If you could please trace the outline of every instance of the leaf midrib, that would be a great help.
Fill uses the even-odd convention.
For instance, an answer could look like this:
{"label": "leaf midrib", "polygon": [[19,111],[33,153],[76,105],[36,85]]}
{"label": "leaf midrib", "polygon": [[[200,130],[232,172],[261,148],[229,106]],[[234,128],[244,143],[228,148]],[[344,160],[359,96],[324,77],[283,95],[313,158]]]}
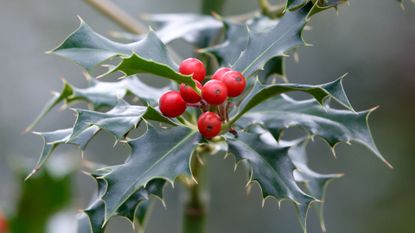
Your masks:
{"label": "leaf midrib", "polygon": [[[242,71],[243,74],[253,66],[260,58],[261,57],[271,49],[271,47],[272,47],[281,40],[290,32],[292,31],[294,27],[291,27],[291,28],[279,37],[278,40],[274,41],[267,49],[262,52]],[[276,28],[278,26],[277,24]],[[276,56],[278,56],[277,54]]]}
{"label": "leaf midrib", "polygon": [[[173,151],[179,147],[181,146],[181,144],[188,140],[191,137],[197,132],[195,131],[191,131],[189,134],[168,151],[151,166],[151,167],[144,171],[144,173],[135,179],[134,184],[137,184],[140,179],[141,179],[151,170],[165,158]],[[111,217],[113,214],[122,204],[119,205],[118,204],[110,214]],[[123,198],[123,200],[119,203],[122,203],[126,201],[132,194],[125,198]],[[129,191],[135,187],[135,185],[133,186],[129,186],[132,187],[127,190]],[[123,192],[126,193],[128,192]]]}

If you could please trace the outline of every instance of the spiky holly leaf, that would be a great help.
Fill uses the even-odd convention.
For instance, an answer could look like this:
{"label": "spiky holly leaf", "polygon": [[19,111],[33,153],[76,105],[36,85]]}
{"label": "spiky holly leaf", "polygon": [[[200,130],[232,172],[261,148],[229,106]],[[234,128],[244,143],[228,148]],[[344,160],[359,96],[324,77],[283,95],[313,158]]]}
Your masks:
{"label": "spiky holly leaf", "polygon": [[75,109],[77,114],[77,118],[75,123],[73,127],[73,131],[71,137],[72,138],[76,137],[85,130],[94,125],[106,130],[114,134],[117,139],[122,139],[131,129],[136,128],[143,115],[146,113],[147,108],[143,106],[139,106],[131,105],[126,102],[120,99],[118,103],[114,108],[109,111],[105,113],[93,111],[82,109]]}
{"label": "spiky holly leaf", "polygon": [[342,81],[344,77],[344,76],[334,81],[325,84],[317,85],[295,84],[287,83],[264,86],[257,80],[254,81],[253,86],[251,90],[247,95],[240,104],[238,111],[235,115],[231,120],[231,124],[235,122],[242,116],[247,112],[256,106],[270,98],[285,93],[289,92],[298,91],[307,93],[311,95],[321,104],[328,98],[332,98],[345,107],[353,111],[353,109],[347,97],[343,88]]}
{"label": "spiky holly leaf", "polygon": [[133,43],[124,44],[113,41],[95,32],[82,19],[79,28],[75,31],[59,46],[51,51],[51,53],[67,58],[77,63],[86,69],[90,70],[98,65],[111,58],[118,56],[129,56],[135,53],[140,54],[143,58],[167,65],[173,68],[177,66],[169,57],[165,46],[152,31],[141,40]]}
{"label": "spiky holly leaf", "polygon": [[211,16],[195,14],[153,14],[151,15],[144,15],[144,19],[157,24],[159,28],[156,31],[157,36],[166,44],[178,39],[182,38],[188,42],[192,44],[198,48],[203,48],[211,44],[218,36],[222,27],[222,25],[220,21]]}
{"label": "spiky holly leaf", "polygon": [[141,106],[130,105],[123,100],[119,100],[117,105],[111,110],[106,113],[99,112],[81,109],[77,109],[78,116],[73,128],[64,129],[48,132],[34,132],[43,138],[44,142],[43,150],[35,167],[31,173],[27,176],[27,180],[42,167],[59,144],[71,144],[79,146],[82,151],[84,150],[89,142],[98,132],[101,129],[107,130],[115,135],[118,140],[122,139],[129,131],[136,127],[141,119],[145,119],[175,126],[177,125],[177,123],[165,117],[157,110],[150,106],[145,107]]}
{"label": "spiky holly leaf", "polygon": [[26,178],[27,180],[38,171],[46,162],[56,148],[61,144],[70,144],[77,145],[83,151],[86,147],[89,142],[93,137],[99,130],[99,128],[95,126],[86,129],[81,132],[79,132],[77,136],[72,138],[71,137],[73,130],[72,128],[58,130],[54,131],[46,132],[33,132],[39,135],[43,138],[44,143],[43,147],[42,152],[37,163],[32,171]]}
{"label": "spiky holly leaf", "polygon": [[144,118],[151,120],[173,125],[177,124],[165,117],[159,112],[150,106],[146,107],[145,106],[131,105],[119,98],[118,104],[111,110],[105,113],[82,109],[74,109],[77,113],[77,118],[73,128],[71,139],[76,137],[87,129],[93,126],[97,126],[101,129],[107,130],[116,136],[117,140],[123,139],[129,131],[137,127],[140,121]]}
{"label": "spiky holly leaf", "polygon": [[222,66],[229,66],[234,63],[241,53],[246,47],[248,43],[248,29],[247,25],[240,23],[235,23],[225,19],[224,18],[223,23],[226,34],[225,33],[226,39],[223,43],[214,46],[199,50],[198,51],[202,53],[208,53],[214,55]]}
{"label": "spiky holly leaf", "polygon": [[291,159],[296,168],[294,172],[294,177],[297,182],[303,182],[309,194],[314,197],[321,201],[315,204],[317,210],[319,215],[321,229],[325,232],[326,230],[324,219],[323,209],[325,201],[325,194],[328,184],[333,180],[339,178],[343,176],[343,174],[321,174],[316,172],[309,168],[307,164],[308,160],[306,151],[306,147],[309,141],[310,137],[305,137],[307,138],[295,140],[290,142],[280,141],[280,145],[281,144],[285,146],[290,146],[289,152],[288,152]]}
{"label": "spiky holly leaf", "polygon": [[250,165],[249,179],[249,183],[253,181],[259,182],[264,200],[268,197],[274,197],[280,201],[285,199],[293,201],[296,205],[298,212],[300,222],[303,229],[306,229],[306,218],[309,207],[312,202],[318,200],[313,197],[303,192],[296,182],[293,173],[296,168],[289,155],[289,150],[291,146],[283,146],[277,143],[269,133],[246,133],[242,132],[236,140],[231,138],[227,138],[229,153],[236,157],[237,163],[241,161],[245,161]]}
{"label": "spiky holly leaf", "polygon": [[[152,30],[141,40],[136,42],[125,44],[112,41],[94,31],[81,19],[80,27],[74,32],[59,46],[50,52],[69,59],[77,63],[90,72],[93,68],[113,57],[121,57],[123,61],[114,69],[110,70],[107,74],[117,71],[123,72],[129,75],[139,73],[149,73],[181,83],[184,83],[196,89],[196,85],[190,76],[182,75],[176,71],[178,66],[173,62],[168,53],[166,46],[157,36]],[[131,73],[132,70],[137,72]]]}
{"label": "spiky holly leaf", "polygon": [[323,106],[314,99],[302,101],[297,101],[286,96],[280,98],[273,98],[253,109],[248,113],[244,115],[240,122],[242,124],[251,124],[254,122],[261,125],[268,130],[278,139],[283,130],[290,127],[299,127],[303,128],[312,135],[316,135],[321,137],[332,147],[334,153],[334,146],[341,142],[349,143],[353,141],[363,144],[367,147],[378,157],[383,161],[390,166],[380,153],[373,140],[368,123],[368,117],[373,110],[358,112],[347,110],[340,110],[332,108],[327,105]]}
{"label": "spiky holly leaf", "polygon": [[116,82],[105,82],[99,81],[95,79],[90,78],[90,86],[86,88],[79,88],[72,86],[73,93],[69,98],[75,99],[79,99],[87,101],[94,105],[94,109],[99,109],[100,107],[107,106],[112,107],[116,105],[119,99],[131,94],[139,99],[142,103],[147,103],[154,106],[157,105],[159,97],[170,88],[169,86],[158,88],[149,85],[143,82],[137,77],[133,76]]}
{"label": "spiky holly leaf", "polygon": [[64,86],[60,93],[53,93],[53,97],[45,106],[36,118],[25,130],[27,132],[34,128],[41,119],[55,107],[63,102],[67,106],[78,101],[85,101],[88,103],[92,104],[94,109],[98,110],[102,107],[112,107],[116,105],[121,97],[122,99],[127,95],[131,94],[139,98],[142,102],[154,106],[158,104],[158,100],[161,95],[169,89],[169,87],[157,88],[148,85],[143,82],[137,77],[130,77],[127,79],[123,79],[117,82],[104,82],[93,79],[88,76],[87,75],[90,86],[86,88],[80,88],[72,86],[64,80]]}
{"label": "spiky holly leaf", "polygon": [[149,125],[147,132],[142,136],[134,140],[128,142],[131,148],[131,155],[125,163],[111,168],[111,172],[100,177],[107,183],[107,188],[105,194],[101,197],[105,204],[105,222],[112,216],[115,215],[117,211],[123,204],[127,200],[142,187],[146,187],[147,183],[155,178],[160,178],[168,181],[172,183],[177,176],[184,175],[192,176],[189,165],[196,145],[200,140],[200,136],[197,132],[187,128],[181,127],[177,127],[165,130],[161,129],[155,129],[153,126]]}
{"label": "spiky holly leaf", "polygon": [[272,20],[267,17],[263,16],[258,16],[253,19],[248,21],[245,23],[237,23],[227,19],[222,19],[224,27],[225,33],[225,39],[222,43],[206,48],[198,50],[198,52],[211,54],[216,57],[220,65],[229,67],[238,59],[242,52],[247,48],[249,37],[249,30],[255,32],[260,32],[278,24],[278,20]]}
{"label": "spiky holly leaf", "polygon": [[310,2],[305,5],[301,8],[295,11],[290,11],[286,12],[277,25],[266,30],[258,32],[252,31],[249,32],[249,41],[246,49],[241,54],[241,55],[232,66],[233,69],[240,71],[247,77],[249,77],[256,73],[258,70],[262,70],[264,66],[271,58],[279,56],[284,56],[285,53],[295,47],[304,44],[301,33],[310,16],[322,10],[336,5],[342,1],[332,1],[337,4],[333,4],[330,2],[321,5],[325,7],[320,7]]}
{"label": "spiky holly leaf", "polygon": [[[144,228],[144,218],[145,218],[149,201],[149,197],[152,195],[156,196],[161,199],[163,198],[163,191],[166,181],[161,179],[154,179],[156,180],[151,180],[145,188],[141,188],[121,205],[115,215],[125,217],[133,224],[137,222],[139,226]],[[107,185],[105,181],[98,178],[106,174],[111,171],[106,168],[102,170],[98,170],[91,174],[97,181],[98,185],[98,194],[96,199],[92,203],[78,218],[78,233],[103,233],[107,225],[105,221],[105,202],[100,198],[106,193]]]}

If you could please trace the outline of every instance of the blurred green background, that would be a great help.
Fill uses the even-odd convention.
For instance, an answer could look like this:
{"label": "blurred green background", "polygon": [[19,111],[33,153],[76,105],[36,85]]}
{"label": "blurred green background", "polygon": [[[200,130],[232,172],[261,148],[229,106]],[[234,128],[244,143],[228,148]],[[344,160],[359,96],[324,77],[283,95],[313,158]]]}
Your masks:
{"label": "blurred green background", "polygon": [[[345,82],[345,88],[355,109],[362,110],[381,105],[371,117],[372,130],[379,148],[396,169],[391,170],[361,145],[341,145],[336,148],[337,160],[332,156],[328,147],[318,138],[310,147],[312,168],[322,172],[345,172],[345,177],[332,183],[328,189],[325,213],[328,232],[345,233],[413,233],[415,228],[415,147],[414,139],[415,123],[415,6],[408,2],[404,11],[395,0],[351,0],[351,4],[340,7],[339,16],[332,10],[314,17],[310,24],[313,30],[305,32],[305,40],[315,46],[299,49],[299,63],[289,57],[287,67],[288,78],[292,82],[316,84],[330,81],[349,71],[349,75]],[[42,148],[41,138],[30,134],[23,135],[22,131],[36,115],[50,97],[50,90],[60,90],[62,83],[60,78],[64,77],[76,86],[86,86],[80,67],[63,59],[43,53],[54,47],[78,26],[77,14],[103,35],[120,28],[82,1],[44,0],[29,1],[17,0],[0,0],[0,185],[0,210],[9,216],[16,216],[22,176],[16,174],[20,167],[33,166]],[[208,233],[301,232],[292,204],[285,201],[279,209],[275,199],[268,200],[262,209],[258,186],[247,195],[245,188],[245,172],[241,169],[233,172],[233,159],[211,158],[209,162],[209,204]],[[59,190],[71,190],[73,199],[59,215],[55,216],[45,232],[58,233],[71,233],[75,231],[74,217],[78,209],[85,208],[95,191],[94,181],[78,171],[72,177],[66,178],[64,168],[68,162],[62,162],[58,157],[70,159],[70,168],[78,169],[80,151],[70,146],[61,146],[56,153],[55,169],[50,171],[60,174],[70,185],[57,190],[47,189],[52,184],[46,182],[29,190],[24,194],[28,197],[27,210],[38,214],[44,203],[50,203],[58,197],[66,199]],[[166,209],[157,201],[148,226],[148,233],[180,232],[181,218],[181,187],[166,188]],[[164,13],[201,12],[201,2],[194,0],[151,0],[115,0],[117,4],[136,17],[142,13]],[[128,154],[127,147],[120,145],[112,149],[112,136],[103,132],[98,138],[94,139],[86,153],[90,160],[111,164],[121,163]],[[69,111],[53,111],[36,129],[42,131],[68,127],[72,125],[75,116]],[[257,9],[255,0],[228,0],[224,6],[224,15],[238,14]],[[133,232],[126,220],[117,217],[111,221],[107,232]],[[309,233],[321,232],[315,212],[311,212],[309,219]]]}

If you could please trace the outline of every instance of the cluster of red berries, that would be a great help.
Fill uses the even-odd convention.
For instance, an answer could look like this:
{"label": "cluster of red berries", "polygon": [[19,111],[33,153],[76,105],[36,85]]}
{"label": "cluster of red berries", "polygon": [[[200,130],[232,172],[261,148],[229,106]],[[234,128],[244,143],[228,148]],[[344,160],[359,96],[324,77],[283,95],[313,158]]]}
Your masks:
{"label": "cluster of red berries", "polygon": [[[199,60],[195,58],[189,58],[181,62],[179,69],[179,73],[187,75],[191,75],[202,95],[200,95],[190,87],[184,84],[180,84],[180,91],[169,91],[163,94],[159,101],[159,107],[161,112],[168,117],[178,117],[186,111],[187,106],[200,107],[203,113],[199,116],[197,124],[200,132],[205,138],[212,138],[219,134],[222,128],[222,124],[226,119],[223,107],[221,112],[218,108],[213,108],[210,106],[222,106],[227,101],[228,97],[238,97],[244,90],[247,82],[241,73],[230,68],[224,67],[217,70],[213,75],[211,79],[202,85],[206,75],[206,70],[204,64]],[[209,109],[217,109],[210,112]]]}

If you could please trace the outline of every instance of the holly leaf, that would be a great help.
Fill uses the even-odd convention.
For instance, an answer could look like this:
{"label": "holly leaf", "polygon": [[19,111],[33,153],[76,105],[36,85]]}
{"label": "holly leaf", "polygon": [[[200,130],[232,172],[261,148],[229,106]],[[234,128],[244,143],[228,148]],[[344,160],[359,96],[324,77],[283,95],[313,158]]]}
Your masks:
{"label": "holly leaf", "polygon": [[303,192],[296,182],[293,173],[296,168],[289,155],[290,146],[283,146],[277,143],[269,133],[248,133],[242,132],[237,139],[228,138],[228,152],[236,158],[237,164],[244,160],[250,167],[248,184],[254,181],[258,183],[262,191],[262,196],[264,201],[269,197],[275,197],[280,202],[283,200],[290,200],[295,203],[301,225],[304,230],[306,229],[306,221],[307,213],[311,203],[318,200],[317,199]]}
{"label": "holly leaf", "polygon": [[243,51],[247,48],[249,37],[249,31],[257,32],[261,32],[270,28],[274,26],[278,23],[278,20],[272,20],[267,17],[263,16],[258,16],[253,19],[248,21],[245,23],[238,23],[225,19],[221,19],[224,26],[225,34],[225,39],[222,43],[206,48],[198,50],[198,52],[211,54],[216,57],[220,65],[230,67],[240,56],[242,51]]}
{"label": "holly leaf", "polygon": [[216,57],[219,63],[223,66],[229,66],[234,63],[241,53],[246,47],[248,43],[248,29],[247,25],[239,23],[235,23],[225,19],[223,19],[223,23],[224,27],[226,33],[225,34],[226,38],[224,42],[215,46],[209,47],[204,49],[198,50],[198,52],[211,54]]}
{"label": "holly leaf", "polygon": [[195,89],[199,94],[200,90],[196,88],[196,84],[192,78],[188,75],[183,75],[179,73],[175,70],[168,66],[164,64],[158,63],[152,60],[148,60],[135,53],[128,57],[121,57],[122,61],[118,65],[111,69],[105,74],[103,76],[119,72],[123,73],[125,76],[129,76],[141,73],[148,73],[163,77],[176,82],[180,84],[185,84]]}
{"label": "holly leaf", "polygon": [[122,60],[120,64],[101,76],[120,71],[128,75],[140,73],[148,73],[152,74],[181,83],[187,84],[197,90],[196,85],[191,77],[186,75],[182,75],[177,72],[177,66],[170,57],[168,53],[165,45],[157,36],[154,31],[150,31],[144,38],[136,42],[124,44],[113,41],[93,31],[82,19],[80,27],[74,32],[59,46],[50,52],[57,55],[62,56],[77,63],[90,72],[95,67],[113,57],[120,57]]}
{"label": "holly leaf", "polygon": [[105,113],[82,109],[74,109],[77,114],[77,118],[73,128],[71,139],[76,137],[90,127],[95,126],[110,132],[119,140],[123,139],[129,131],[137,127],[140,121],[144,118],[151,120],[169,124],[175,126],[178,124],[165,117],[159,112],[151,106],[145,107],[146,106],[131,105],[119,98],[118,104],[109,111]]}
{"label": "holly leaf", "polygon": [[[160,179],[156,179],[149,182],[146,188],[141,188],[120,206],[115,215],[125,217],[133,224],[138,222],[140,227],[144,227],[144,222],[143,220],[146,216],[149,199],[151,195],[156,196],[161,199],[163,198],[163,189],[165,185],[165,180]],[[98,188],[98,194],[96,199],[92,203],[78,218],[78,233],[103,233],[107,225],[105,222],[105,203],[101,198],[107,189],[107,185],[104,180],[98,178],[110,171],[105,168],[101,170],[97,170],[94,174],[89,174],[97,180]]]}
{"label": "holly leaf", "polygon": [[324,233],[326,230],[324,219],[324,211],[325,195],[328,184],[335,179],[339,178],[343,176],[343,174],[321,174],[316,172],[309,168],[307,164],[308,162],[306,150],[306,147],[309,141],[310,137],[305,138],[296,140],[289,142],[280,141],[280,144],[287,146],[291,146],[288,152],[291,159],[296,168],[294,172],[294,177],[297,182],[303,182],[309,194],[314,197],[321,201],[316,203],[315,204],[316,208],[319,216],[321,229]]}
{"label": "holly leaf", "polygon": [[124,101],[120,99],[118,104],[114,108],[109,111],[105,113],[82,109],[75,109],[77,114],[77,118],[75,123],[73,127],[73,131],[71,137],[72,138],[76,137],[85,130],[94,125],[106,130],[110,132],[115,135],[118,140],[122,139],[131,129],[136,128],[143,115],[144,115],[147,109],[146,107],[142,106],[131,105]]}
{"label": "holly leaf", "polygon": [[120,99],[132,94],[134,96],[139,98],[143,103],[155,106],[158,104],[158,100],[163,93],[170,89],[170,85],[162,88],[156,88],[146,84],[137,77],[130,77],[127,79],[123,79],[117,82],[102,82],[87,76],[90,86],[86,88],[79,88],[72,85],[63,80],[64,86],[60,93],[53,93],[53,97],[45,106],[36,118],[24,131],[27,132],[34,128],[41,119],[54,108],[63,102],[67,106],[76,102],[83,101],[92,104],[94,110],[98,110],[103,107],[113,107],[118,103]]}
{"label": "holly leaf", "polygon": [[299,45],[304,45],[304,42],[302,38],[302,31],[310,16],[322,10],[335,6],[342,1],[338,0],[339,1],[332,1],[319,5],[315,5],[311,2],[309,2],[301,8],[295,11],[287,11],[275,26],[265,30],[257,32],[253,31],[249,31],[249,41],[247,47],[241,54],[241,55],[232,66],[233,69],[240,71],[247,77],[254,75],[258,70],[262,70],[265,64],[272,58],[280,56],[285,56],[286,52]]}
{"label": "holly leaf", "polygon": [[119,100],[118,104],[111,110],[105,113],[81,109],[75,109],[78,115],[73,128],[64,129],[48,132],[33,132],[36,134],[41,136],[44,140],[44,144],[42,152],[36,165],[32,172],[25,178],[28,179],[38,171],[45,163],[59,144],[72,144],[78,146],[83,152],[90,140],[102,129],[106,130],[115,135],[118,140],[122,139],[128,132],[137,126],[141,119],[145,119],[157,122],[168,124],[172,126],[177,126],[177,123],[165,117],[157,110],[150,106],[145,107],[143,106],[130,105],[126,102],[122,100]]}
{"label": "holly leaf", "polygon": [[93,126],[85,129],[77,134],[77,136],[70,138],[73,132],[72,128],[58,130],[47,132],[33,132],[36,134],[41,136],[44,143],[42,151],[37,163],[32,171],[26,178],[26,180],[28,179],[41,169],[56,148],[61,144],[72,144],[78,146],[83,152],[87,145],[93,137],[99,131],[99,127]]}
{"label": "holly leaf", "polygon": [[111,217],[115,215],[117,211],[123,204],[127,200],[142,187],[146,188],[148,183],[155,178],[159,178],[172,183],[177,176],[184,175],[191,176],[190,163],[196,145],[200,140],[200,136],[197,132],[187,128],[181,127],[177,127],[166,130],[159,130],[149,125],[147,132],[142,136],[134,140],[128,142],[131,148],[131,155],[124,164],[116,166],[110,168],[111,172],[100,177],[106,182],[107,188],[102,198],[105,203],[105,223]]}
{"label": "holly leaf", "polygon": [[297,101],[286,96],[278,98],[274,98],[264,103],[253,109],[249,113],[245,114],[241,120],[241,124],[251,124],[255,122],[261,125],[272,133],[278,139],[283,130],[290,127],[301,127],[311,134],[322,137],[332,148],[333,152],[336,145],[341,142],[349,143],[352,141],[358,142],[367,147],[379,158],[389,166],[392,167],[384,158],[379,151],[373,140],[368,123],[369,114],[375,109],[359,112],[355,112],[348,110],[340,110],[332,108],[327,105],[323,106],[314,99],[302,101]]}
{"label": "holly leaf", "polygon": [[183,38],[186,41],[192,44],[198,48],[203,48],[211,44],[218,36],[222,27],[221,22],[211,16],[202,15],[196,14],[154,14],[150,15],[144,15],[144,19],[148,21],[156,23],[160,27],[156,31],[157,36],[163,41],[163,43],[167,44],[177,39]]}
{"label": "holly leaf", "polygon": [[80,99],[88,102],[94,105],[94,109],[99,109],[102,107],[111,107],[115,106],[118,102],[118,100],[130,95],[140,98],[138,99],[143,102],[154,106],[158,104],[158,100],[161,95],[170,88],[169,86],[158,88],[149,85],[143,82],[136,76],[133,76],[116,82],[105,82],[90,78],[89,80],[90,86],[86,88],[79,88],[72,86],[73,93],[67,101]]}
{"label": "holly leaf", "polygon": [[125,44],[113,41],[95,32],[81,19],[80,27],[75,31],[60,45],[51,51],[49,52],[66,58],[77,63],[89,71],[98,65],[111,58],[118,56],[129,56],[135,53],[140,54],[143,58],[167,65],[175,69],[177,66],[170,58],[167,53],[165,46],[151,30],[142,40],[136,42]]}
{"label": "holly leaf", "polygon": [[274,57],[267,62],[263,70],[259,71],[258,76],[258,80],[263,84],[270,84],[270,79],[271,81],[273,77],[279,77],[285,81],[287,81],[286,79],[284,62],[284,58],[282,57]]}
{"label": "holly leaf", "polygon": [[252,90],[249,93],[239,105],[239,112],[232,118],[230,122],[233,123],[237,121],[237,120],[247,112],[256,106],[268,99],[281,94],[294,91],[299,91],[307,93],[311,95],[322,105],[327,98],[331,98],[335,100],[340,104],[350,110],[354,111],[347,97],[343,88],[342,81],[345,76],[343,76],[338,79],[334,81],[325,84],[317,85],[295,84],[287,83],[264,86],[257,80],[254,82]]}

